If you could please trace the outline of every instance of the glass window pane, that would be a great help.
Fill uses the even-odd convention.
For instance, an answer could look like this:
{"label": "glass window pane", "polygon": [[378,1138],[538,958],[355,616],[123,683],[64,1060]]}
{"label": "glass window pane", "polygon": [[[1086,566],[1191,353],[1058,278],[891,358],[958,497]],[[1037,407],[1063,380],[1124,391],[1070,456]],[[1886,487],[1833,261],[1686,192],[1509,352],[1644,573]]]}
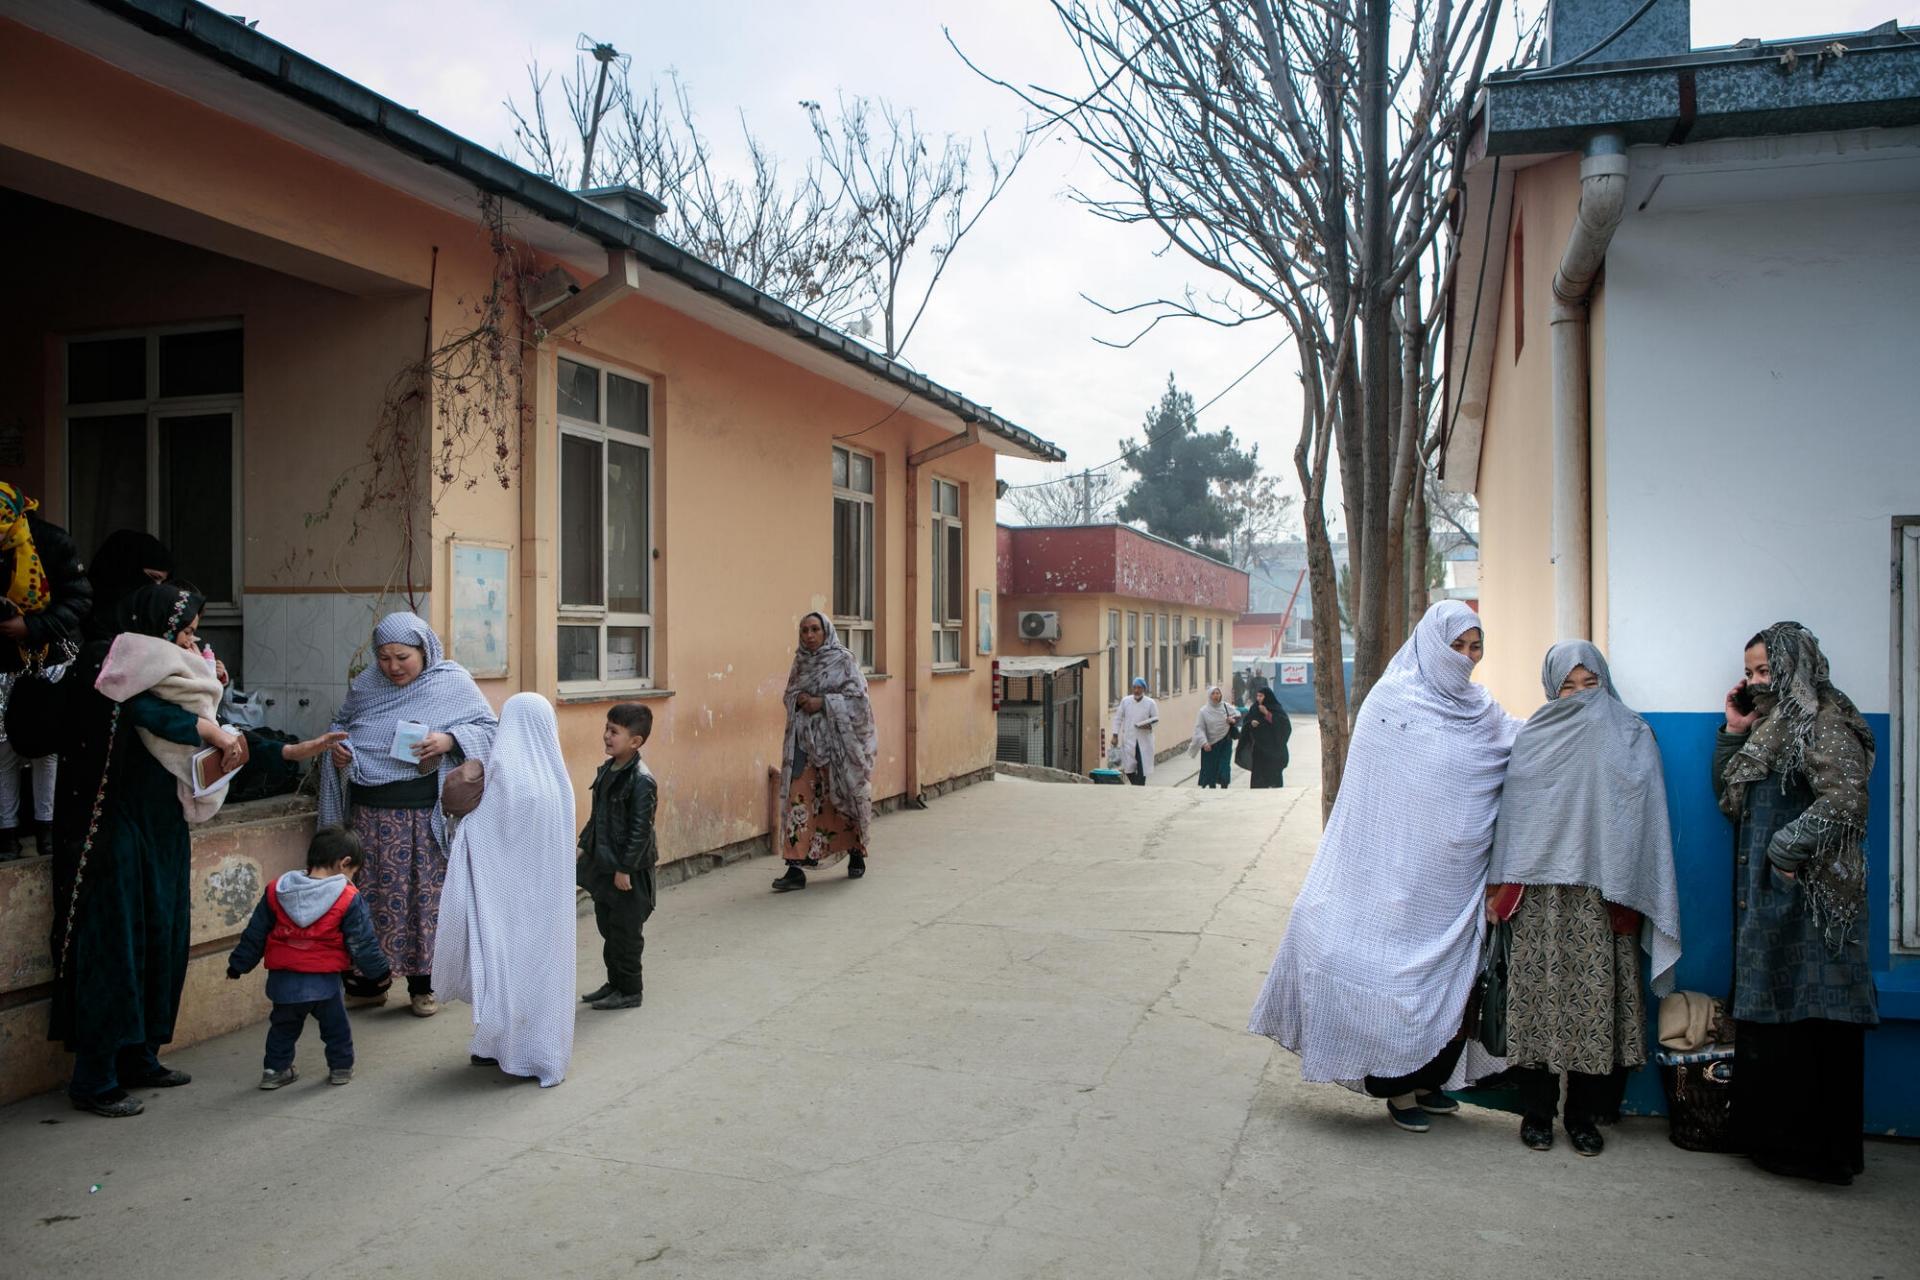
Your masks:
{"label": "glass window pane", "polygon": [[874,493],[873,480],[873,461],[870,457],[859,454],[852,454],[850,459],[851,463],[851,476],[850,487],[863,494],[870,494]]}
{"label": "glass window pane", "polygon": [[599,424],[598,372],[594,368],[562,358],[557,361],[557,407],[560,414],[587,422]]}
{"label": "glass window pane", "polygon": [[846,450],[836,448],[832,449],[832,480],[835,487],[844,488],[848,486],[849,476],[849,456]]}
{"label": "glass window pane", "polygon": [[99,403],[127,400],[145,400],[147,396],[145,361],[147,340],[143,337],[71,341],[67,345],[68,373],[67,401],[72,404]]}
{"label": "glass window pane", "polygon": [[874,539],[874,504],[863,502],[860,506],[862,526],[861,546],[862,586],[860,617],[864,620],[872,620],[875,615],[875,591],[874,582],[876,551]]}
{"label": "glass window pane", "polygon": [[123,527],[147,529],[146,444],[146,418],[143,413],[68,420],[69,493],[67,527],[82,555],[89,558],[110,532]]}
{"label": "glass window pane", "polygon": [[646,384],[608,372],[607,377],[607,427],[646,436],[650,431],[648,392]]}
{"label": "glass window pane", "polygon": [[179,576],[193,583],[210,602],[235,602],[233,487],[233,420],[230,412],[160,418],[159,423],[159,524],[157,535],[172,551]]}
{"label": "glass window pane", "polygon": [[946,616],[949,621],[961,621],[964,616],[963,539],[961,526],[949,525],[946,530],[947,540],[946,552],[947,568],[945,585],[947,611]]}
{"label": "glass window pane", "polygon": [[241,329],[232,329],[163,335],[159,339],[159,395],[166,397],[240,393],[243,388],[243,341]]}
{"label": "glass window pane", "polygon": [[607,540],[608,609],[615,612],[642,613],[649,611],[649,507],[648,479],[650,451],[646,448],[609,441],[606,447],[608,519]]}
{"label": "glass window pane", "polygon": [[563,605],[601,606],[604,602],[603,579],[603,541],[606,525],[602,515],[601,445],[596,441],[564,434],[561,439],[560,569],[560,600]]}
{"label": "glass window pane", "polygon": [[648,629],[643,627],[607,627],[606,679],[610,681],[631,680],[645,677],[648,672]]}
{"label": "glass window pane", "polygon": [[845,499],[835,499],[833,507],[832,613],[843,618],[858,616],[854,588],[858,566],[857,516],[853,509],[855,504]]}
{"label": "glass window pane", "polygon": [[942,536],[943,522],[937,519],[932,524],[933,539],[931,551],[932,589],[930,593],[930,617],[936,623],[941,623],[945,600],[945,564],[942,552]]}
{"label": "glass window pane", "polygon": [[558,662],[558,679],[563,682],[580,681],[597,681],[599,677],[599,628],[595,626],[573,626],[563,625],[559,627]]}

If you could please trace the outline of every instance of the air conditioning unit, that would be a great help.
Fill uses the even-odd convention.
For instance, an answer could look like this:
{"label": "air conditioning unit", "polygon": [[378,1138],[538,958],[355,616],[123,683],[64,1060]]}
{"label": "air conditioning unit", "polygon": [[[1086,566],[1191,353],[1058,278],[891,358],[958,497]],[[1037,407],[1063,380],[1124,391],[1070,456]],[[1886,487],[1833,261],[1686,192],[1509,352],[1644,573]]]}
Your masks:
{"label": "air conditioning unit", "polygon": [[1061,633],[1058,613],[1049,611],[1030,611],[1020,613],[1018,621],[1019,633],[1023,639],[1057,641]]}
{"label": "air conditioning unit", "polygon": [[1204,656],[1207,650],[1208,644],[1207,638],[1203,636],[1191,636],[1186,639],[1184,647],[1186,654],[1191,657],[1197,657]]}

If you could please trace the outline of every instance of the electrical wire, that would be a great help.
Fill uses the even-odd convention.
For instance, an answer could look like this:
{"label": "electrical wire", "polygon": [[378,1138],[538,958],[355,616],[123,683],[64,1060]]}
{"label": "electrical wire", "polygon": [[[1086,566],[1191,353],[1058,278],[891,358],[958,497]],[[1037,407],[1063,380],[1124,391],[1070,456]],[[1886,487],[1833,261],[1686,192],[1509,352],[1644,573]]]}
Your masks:
{"label": "electrical wire", "polygon": [[[1290,334],[1276,344],[1218,393],[1193,411],[1194,420],[1236,388],[1283,348],[1291,338]],[[1096,467],[1082,469],[1082,473],[1077,473],[1050,480],[1019,485],[1009,485],[1006,492],[1027,491],[1078,482],[1080,474],[1093,470],[1103,471],[1126,460],[1135,451],[1129,451]],[[1148,448],[1158,440],[1183,430],[1186,423],[1180,422],[1155,435],[1148,436],[1140,448]]]}
{"label": "electrical wire", "polygon": [[833,436],[833,441],[843,441],[853,439],[878,428],[899,414],[906,404],[912,397],[914,392],[909,390],[894,408],[873,423],[857,431]]}
{"label": "electrical wire", "polygon": [[1527,80],[1551,74],[1579,64],[1605,48],[1626,32],[1651,10],[1659,0],[1645,0],[1638,9],[1605,37],[1579,54],[1549,67],[1541,68],[1515,76],[1515,80]]}
{"label": "electrical wire", "polygon": [[[1461,374],[1463,384],[1470,366],[1479,318],[1488,263],[1492,256],[1490,236],[1497,195],[1502,156],[1495,156],[1488,196],[1485,222],[1482,234],[1482,255],[1479,267]],[[1461,397],[1456,396],[1452,412],[1442,437],[1440,447],[1442,466],[1461,410]]]}

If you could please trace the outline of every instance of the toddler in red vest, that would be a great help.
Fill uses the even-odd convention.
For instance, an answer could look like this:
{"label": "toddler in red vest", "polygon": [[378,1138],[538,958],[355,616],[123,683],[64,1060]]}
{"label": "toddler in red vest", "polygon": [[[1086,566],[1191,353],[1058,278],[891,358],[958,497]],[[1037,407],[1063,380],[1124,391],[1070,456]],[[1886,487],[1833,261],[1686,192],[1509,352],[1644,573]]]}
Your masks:
{"label": "toddler in red vest", "polygon": [[310,1013],[318,1024],[328,1063],[330,1085],[349,1084],[355,1066],[351,1030],[343,999],[342,973],[353,967],[377,982],[390,971],[377,942],[370,913],[350,880],[362,863],[361,843],[351,831],[331,825],[317,830],[309,847],[306,872],[290,871],[270,885],[228,961],[227,978],[235,980],[264,960],[268,971],[265,994],[273,1001],[260,1089],[273,1091],[299,1078],[293,1063],[296,1044]]}

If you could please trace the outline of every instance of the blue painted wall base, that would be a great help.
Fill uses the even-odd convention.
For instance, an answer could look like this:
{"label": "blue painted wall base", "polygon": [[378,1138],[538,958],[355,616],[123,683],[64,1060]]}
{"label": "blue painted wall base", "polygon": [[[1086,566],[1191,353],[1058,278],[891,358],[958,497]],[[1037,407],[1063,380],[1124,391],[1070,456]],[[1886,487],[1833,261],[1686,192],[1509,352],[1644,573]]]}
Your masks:
{"label": "blue painted wall base", "polygon": [[[1717,713],[1643,713],[1659,741],[1666,775],[1681,907],[1683,955],[1677,967],[1676,987],[1726,998],[1732,982],[1732,824],[1718,810],[1710,786],[1711,759],[1722,716]],[[1889,717],[1884,713],[1865,716],[1879,744],[1870,789],[1868,908],[1863,914],[1883,1022],[1866,1040],[1866,1133],[1920,1137],[1920,1093],[1911,1084],[1920,1072],[1920,966],[1889,955]],[[1631,1114],[1664,1114],[1664,1097],[1656,1067],[1637,1071],[1627,1090],[1625,1108]]]}

